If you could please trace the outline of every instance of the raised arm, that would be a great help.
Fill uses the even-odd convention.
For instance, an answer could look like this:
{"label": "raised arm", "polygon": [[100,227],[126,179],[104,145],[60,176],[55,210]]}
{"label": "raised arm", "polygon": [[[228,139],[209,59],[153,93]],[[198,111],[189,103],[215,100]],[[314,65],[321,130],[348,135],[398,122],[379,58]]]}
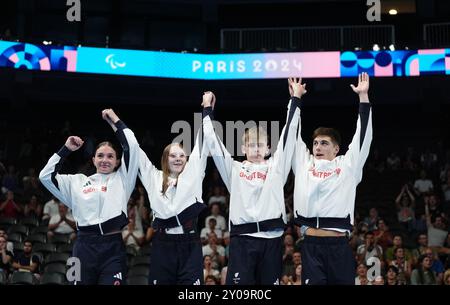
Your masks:
{"label": "raised arm", "polygon": [[134,188],[138,171],[139,165],[140,148],[135,135],[115,113],[112,109],[106,109],[102,111],[102,118],[111,126],[115,133],[117,138],[121,145],[123,152],[121,161],[122,163],[118,170],[124,179],[123,181],[126,192],[126,197],[129,198]]}
{"label": "raised arm", "polygon": [[[299,110],[298,117],[298,127],[296,137],[295,149],[292,158],[292,169],[295,175],[297,170],[297,165],[304,164],[307,159],[311,157],[309,150],[306,145],[301,136],[301,112],[302,102],[299,97],[303,96],[306,92],[306,84],[301,84],[301,78],[299,82],[295,82],[292,78],[288,80],[289,87],[289,91],[292,98],[298,100],[298,104],[297,105]],[[299,96],[299,93],[303,93]],[[296,89],[296,91],[293,90]]]}
{"label": "raised arm", "polygon": [[405,188],[408,195],[410,199],[410,207],[414,209],[415,207],[415,198],[411,191],[410,190],[408,184],[406,184]]}
{"label": "raised arm", "polygon": [[[197,169],[200,174],[204,174],[206,168],[208,155],[209,155],[209,148],[205,138],[204,124],[203,123],[200,129],[199,129],[195,138],[195,143],[191,153],[189,157],[189,164],[194,165]],[[212,116],[212,111],[214,107],[215,103],[215,95],[211,92],[207,92],[209,93],[204,93],[202,102],[203,110],[203,118],[206,116]],[[204,109],[208,108],[208,110]]]}
{"label": "raised arm", "polygon": [[77,150],[82,147],[84,141],[80,138],[76,136],[70,136],[66,141],[65,145],[56,153],[50,158],[48,162],[39,174],[39,178],[42,184],[56,197],[63,203],[70,208],[72,204],[71,200],[70,183],[72,175],[61,175],[58,173],[62,166],[64,159],[72,152]]}
{"label": "raised arm", "polygon": [[402,188],[400,193],[398,195],[395,200],[396,207],[397,209],[401,209],[401,200],[403,196],[404,192],[405,194],[406,183]]}
{"label": "raised arm", "polygon": [[371,107],[368,96],[369,84],[369,75],[366,73],[360,73],[358,79],[358,84],[356,87],[352,84],[350,85],[354,92],[358,94],[360,103],[359,106],[359,113],[356,131],[345,157],[348,166],[353,169],[358,182],[362,179],[362,170],[369,153],[372,139],[372,128]]}
{"label": "raised arm", "polygon": [[155,175],[159,170],[155,167],[149,159],[146,153],[141,149],[139,151],[139,167],[138,174],[139,178],[141,181],[148,194],[154,190],[151,187],[153,179]]}
{"label": "raised arm", "polygon": [[296,142],[297,131],[300,115],[300,102],[301,98],[306,92],[306,84],[302,84],[302,79],[290,78],[289,77],[288,82],[291,99],[288,105],[288,109],[286,123],[282,131],[280,140],[274,155],[274,163],[277,169],[282,170],[283,181],[286,182],[289,173],[292,165],[293,158]]}
{"label": "raised arm", "polygon": [[216,100],[215,95],[209,91],[204,93],[203,97],[203,101],[201,105],[203,106],[203,122],[204,140],[206,143],[210,153],[213,158],[215,164],[228,190],[230,191],[231,180],[231,176],[233,160],[230,154],[215,132],[212,123],[213,116],[213,112]]}

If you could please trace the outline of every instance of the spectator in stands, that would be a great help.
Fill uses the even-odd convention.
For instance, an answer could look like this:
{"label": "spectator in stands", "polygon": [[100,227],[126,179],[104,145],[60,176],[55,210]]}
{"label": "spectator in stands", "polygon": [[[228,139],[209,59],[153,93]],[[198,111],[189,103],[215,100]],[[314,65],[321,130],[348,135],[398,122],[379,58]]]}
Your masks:
{"label": "spectator in stands", "polygon": [[350,242],[352,249],[356,249],[365,242],[365,235],[368,231],[368,224],[364,222],[359,222],[355,227]]}
{"label": "spectator in stands", "polygon": [[225,217],[220,214],[220,203],[218,202],[210,202],[210,204],[211,214],[205,218],[205,227],[208,227],[209,219],[214,218],[216,219],[216,228],[222,231],[222,232],[227,231],[227,223]]}
{"label": "spectator in stands", "polygon": [[420,160],[422,167],[426,170],[433,170],[437,163],[437,157],[436,153],[431,152],[429,148],[427,148],[425,152],[421,154]]}
{"label": "spectator in stands", "polygon": [[387,249],[385,253],[385,258],[389,266],[394,259],[395,254],[395,250],[398,248],[402,248],[404,249],[404,253],[406,260],[407,260],[412,263],[413,257],[412,253],[408,250],[403,247],[403,239],[401,235],[399,234],[395,234],[393,238],[393,246]]}
{"label": "spectator in stands", "polygon": [[9,274],[12,260],[13,256],[13,253],[7,249],[7,241],[5,237],[0,236],[0,271],[3,271],[7,273],[5,274]]}
{"label": "spectator in stands", "polygon": [[413,230],[413,225],[415,217],[415,198],[409,188],[408,184],[405,184],[396,199],[395,202],[397,210],[398,221],[410,232]]}
{"label": "spectator in stands", "polygon": [[51,217],[49,222],[47,235],[49,239],[56,235],[65,235],[69,236],[70,240],[74,240],[76,237],[75,229],[76,231],[76,224],[72,216],[68,212],[68,207],[62,203],[59,203],[59,214]]}
{"label": "spectator in stands", "polygon": [[395,266],[398,270],[397,280],[399,285],[406,285],[409,281],[409,279],[411,275],[411,261],[405,258],[405,250],[401,247],[397,247],[394,251],[394,258],[390,263],[390,265]]}
{"label": "spectator in stands", "polygon": [[224,266],[225,260],[225,251],[224,247],[218,244],[217,243],[217,237],[214,233],[210,233],[208,237],[208,244],[202,247],[202,250],[203,256],[208,255],[211,257],[212,263],[213,268],[219,269],[219,267]]}
{"label": "spectator in stands", "polygon": [[36,278],[40,278],[38,273],[40,261],[38,256],[32,254],[32,250],[33,246],[31,242],[26,239],[23,244],[24,245],[23,249],[24,249],[22,253],[15,255],[12,266],[15,271],[30,272],[34,274]]}
{"label": "spectator in stands", "polygon": [[220,206],[225,207],[227,203],[227,199],[225,195],[225,191],[224,188],[218,185],[217,185],[212,188],[212,194],[208,201],[209,206],[210,205],[214,203],[218,203],[220,208]]}
{"label": "spectator in stands", "polygon": [[137,191],[135,197],[136,195],[136,201],[138,209],[138,214],[135,215],[140,217],[140,219],[143,232],[146,232],[151,225],[152,221],[150,205],[147,194],[145,189],[141,183],[137,183],[136,188]]}
{"label": "spectator in stands", "polygon": [[377,242],[374,237],[374,233],[370,231],[365,234],[365,243],[357,248],[358,262],[364,264],[366,264],[367,260],[371,257],[377,257],[381,260],[383,257],[383,249],[377,243]]}
{"label": "spectator in stands", "polygon": [[292,255],[290,261],[287,261],[283,262],[283,275],[288,275],[286,276],[294,278],[296,268],[301,264],[301,253],[299,250],[295,250]]}
{"label": "spectator in stands", "polygon": [[2,203],[0,205],[0,216],[4,216],[2,217],[17,219],[22,212],[22,208],[20,204],[16,203],[14,199],[14,192],[10,190],[8,190],[6,194],[6,200]]}
{"label": "spectator in stands", "polygon": [[209,275],[205,277],[205,285],[218,285],[218,279],[215,277],[211,275]]}
{"label": "spectator in stands", "polygon": [[8,241],[8,238],[6,230],[5,230],[1,228],[0,229],[0,237],[2,237],[7,241],[6,245],[6,249],[12,253],[14,253],[13,248],[14,250],[14,247],[13,242]]}
{"label": "spectator in stands", "polygon": [[134,209],[131,209],[128,213],[128,220],[129,220],[128,224],[122,231],[122,237],[124,242],[126,246],[130,246],[135,248],[137,251],[141,247],[144,241],[144,234],[142,230],[142,228],[138,227],[136,223],[136,213]]}
{"label": "spectator in stands", "polygon": [[143,205],[145,199],[141,197],[140,191],[136,188],[135,188],[130,197],[127,204],[127,208],[128,214],[133,213],[134,217],[134,221],[136,228],[137,228],[143,231],[142,219]]}
{"label": "spectator in stands", "polygon": [[379,219],[378,212],[376,208],[371,208],[369,211],[369,216],[364,219],[363,221],[368,225],[368,229],[369,231],[373,231],[377,229],[377,223]]}
{"label": "spectator in stands", "polygon": [[368,269],[365,263],[359,263],[357,267],[357,275],[355,278],[355,285],[372,285],[372,284],[367,277],[367,271]]}
{"label": "spectator in stands", "polygon": [[388,266],[386,274],[386,285],[400,285],[397,280],[398,272],[398,268],[392,265],[390,266]]}
{"label": "spectator in stands", "polygon": [[52,196],[52,198],[44,204],[42,220],[45,221],[49,221],[52,216],[60,215],[59,214],[59,205],[60,201],[56,197]]}
{"label": "spectator in stands", "polygon": [[420,178],[415,181],[414,186],[415,191],[418,196],[422,196],[428,193],[433,191],[434,186],[431,180],[427,178],[427,174],[425,170],[420,171]]}
{"label": "spectator in stands", "polygon": [[387,157],[386,164],[388,169],[393,170],[397,170],[400,168],[401,162],[401,161],[398,155],[394,152],[393,152]]}
{"label": "spectator in stands", "polygon": [[434,193],[430,193],[430,194],[425,195],[423,199],[426,206],[428,203],[430,215],[433,217],[434,216],[443,216],[443,211],[440,205],[440,201],[439,197],[435,194]]}
{"label": "spectator in stands", "polygon": [[374,231],[374,237],[377,242],[378,246],[379,245],[385,250],[390,246],[392,245],[392,239],[393,239],[388,227],[383,219],[379,219],[377,223],[377,225],[378,229]]}
{"label": "spectator in stands", "polygon": [[302,265],[300,262],[295,269],[295,270],[294,274],[292,278],[293,285],[302,285],[302,280],[301,276],[302,270]]}
{"label": "spectator in stands", "polygon": [[436,280],[437,284],[441,284],[443,281],[443,276],[445,271],[444,266],[440,260],[439,259],[436,253],[433,252],[432,248],[428,247],[427,247],[424,254],[430,259],[431,263],[431,268],[430,268],[434,273],[436,276]]}
{"label": "spectator in stands", "polygon": [[426,233],[422,233],[417,236],[417,243],[418,247],[414,249],[413,249],[412,253],[414,262],[417,263],[420,256],[426,253],[425,252],[425,251],[428,247],[428,238]]}
{"label": "spectator in stands", "polygon": [[205,255],[203,259],[203,271],[205,283],[206,283],[206,279],[208,276],[212,276],[216,279],[220,279],[220,273],[218,269],[213,267],[212,259],[211,259],[210,255]]}
{"label": "spectator in stands", "polygon": [[222,230],[218,229],[216,226],[217,223],[216,218],[209,218],[208,222],[208,226],[202,229],[200,235],[201,240],[203,244],[207,244],[208,242],[208,238],[209,234],[213,233],[216,235],[218,244],[222,243],[223,234],[222,236]]}
{"label": "spectator in stands", "polygon": [[293,281],[292,276],[289,276],[285,274],[282,274],[279,282],[280,285],[292,285],[293,283]]}
{"label": "spectator in stands", "polygon": [[294,245],[294,239],[292,235],[293,234],[285,234],[284,239],[283,250],[283,256],[282,260],[284,265],[287,261],[288,262],[292,261],[292,257],[295,250]]}
{"label": "spectator in stands", "polygon": [[32,195],[28,204],[25,205],[24,212],[24,216],[27,217],[33,217],[37,219],[40,219],[42,215],[42,206],[38,201],[38,199],[36,195]]}
{"label": "spectator in stands", "polygon": [[446,230],[446,226],[443,219],[440,215],[436,216],[432,216],[430,212],[429,204],[427,201],[425,204],[425,212],[427,224],[428,232],[428,245],[431,247],[443,247],[443,246],[449,232]]}
{"label": "spectator in stands", "polygon": [[426,255],[423,255],[419,257],[419,266],[415,269],[412,271],[411,278],[411,284],[414,285],[437,285],[437,281],[435,272],[431,270],[432,262],[430,258]]}

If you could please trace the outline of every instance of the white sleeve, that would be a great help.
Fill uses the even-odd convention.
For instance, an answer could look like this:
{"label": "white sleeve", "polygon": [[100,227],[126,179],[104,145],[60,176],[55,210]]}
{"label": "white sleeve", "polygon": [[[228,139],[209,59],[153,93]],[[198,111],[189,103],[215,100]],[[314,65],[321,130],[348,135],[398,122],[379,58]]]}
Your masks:
{"label": "white sleeve", "polygon": [[353,172],[358,183],[362,180],[362,172],[363,168],[368,156],[372,139],[372,112],[369,104],[360,103],[360,109],[357,122],[357,126],[356,131],[350,144],[348,150],[344,156],[344,160],[347,166],[352,169]]}
{"label": "white sleeve", "polygon": [[45,166],[41,171],[39,175],[40,182],[49,190],[49,192],[57,198],[63,203],[70,208],[72,208],[71,185],[71,181],[74,175],[62,175],[58,174],[58,170],[59,170],[62,164],[62,157],[55,153],[49,160]]}
{"label": "white sleeve", "polygon": [[301,133],[301,110],[299,111],[298,128],[295,146],[295,150],[292,157],[292,168],[295,175],[297,174],[297,171],[299,166],[303,166],[308,160],[311,156],[310,152],[302,138]]}
{"label": "white sleeve", "polygon": [[[120,134],[118,134],[119,142],[120,140],[123,150],[123,152],[121,161],[122,163],[118,171],[124,179],[123,180],[123,184],[125,188],[126,194],[126,198],[130,197],[134,189],[137,175],[139,167],[139,160],[140,148],[136,138],[133,132],[128,128],[121,129],[125,137],[125,141],[122,140]],[[120,133],[119,129],[116,133]]]}
{"label": "white sleeve", "polygon": [[285,183],[289,174],[292,164],[292,160],[295,148],[295,139],[297,135],[296,131],[298,127],[300,111],[299,106],[300,100],[296,98],[293,98],[288,105],[286,124],[283,129],[275,152],[273,157],[275,168],[282,171],[283,183]]}
{"label": "white sleeve", "polygon": [[216,134],[213,127],[212,122],[209,116],[205,116],[203,120],[204,140],[208,146],[210,152],[216,166],[229,192],[230,191],[231,179],[233,160],[230,154],[226,149],[226,148]]}
{"label": "white sleeve", "polygon": [[207,163],[207,159],[209,152],[208,145],[204,142],[206,142],[205,139],[201,139],[201,137],[204,132],[203,133],[199,130],[196,137],[195,144],[192,151],[190,156],[189,157],[189,163],[191,164],[193,163],[200,173],[204,175]]}
{"label": "white sleeve", "polygon": [[148,194],[149,194],[154,191],[151,187],[153,183],[153,177],[154,177],[158,174],[159,170],[154,166],[147,156],[145,152],[141,149],[140,148],[139,159],[139,168],[138,175],[142,183]]}

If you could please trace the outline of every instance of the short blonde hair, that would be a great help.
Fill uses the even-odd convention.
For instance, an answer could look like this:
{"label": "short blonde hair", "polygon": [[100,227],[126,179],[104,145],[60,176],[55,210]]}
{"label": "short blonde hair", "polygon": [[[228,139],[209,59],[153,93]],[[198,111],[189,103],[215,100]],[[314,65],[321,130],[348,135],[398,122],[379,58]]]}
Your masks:
{"label": "short blonde hair", "polygon": [[261,126],[253,126],[252,128],[246,129],[242,137],[242,142],[245,146],[248,142],[249,144],[250,139],[256,139],[259,143],[260,139],[261,141],[265,141],[267,143],[269,142],[269,138],[266,129]]}

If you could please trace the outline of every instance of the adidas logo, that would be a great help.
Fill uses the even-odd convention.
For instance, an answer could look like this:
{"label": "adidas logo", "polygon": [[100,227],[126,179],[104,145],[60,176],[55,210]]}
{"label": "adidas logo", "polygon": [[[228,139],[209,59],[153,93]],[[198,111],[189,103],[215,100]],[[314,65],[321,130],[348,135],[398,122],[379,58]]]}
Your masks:
{"label": "adidas logo", "polygon": [[91,185],[91,182],[89,181],[82,186],[83,188],[88,186]]}
{"label": "adidas logo", "polygon": [[122,273],[120,272],[115,275],[113,277],[117,279],[122,280]]}
{"label": "adidas logo", "polygon": [[200,284],[200,279],[198,279],[192,284],[195,285],[200,285],[201,283]]}
{"label": "adidas logo", "polygon": [[279,284],[279,279],[278,279],[272,284],[275,285],[279,285],[280,283]]}

